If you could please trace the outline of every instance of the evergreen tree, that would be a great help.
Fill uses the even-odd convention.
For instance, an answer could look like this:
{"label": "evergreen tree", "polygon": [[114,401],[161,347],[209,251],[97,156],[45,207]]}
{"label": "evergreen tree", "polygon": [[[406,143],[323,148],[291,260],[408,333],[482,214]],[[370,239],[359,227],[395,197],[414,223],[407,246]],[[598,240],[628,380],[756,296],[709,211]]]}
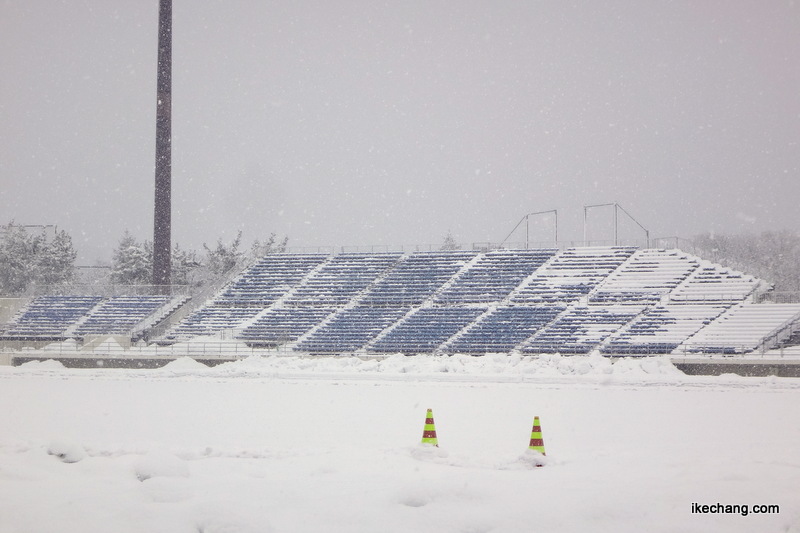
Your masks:
{"label": "evergreen tree", "polygon": [[0,243],[0,289],[3,295],[17,295],[23,293],[33,278],[31,266],[33,254],[33,246],[32,239],[22,227],[10,224],[4,227],[3,237]]}
{"label": "evergreen tree", "polygon": [[194,251],[183,250],[176,242],[172,252],[172,283],[176,285],[192,285],[196,283],[192,276],[200,266],[201,266]]}
{"label": "evergreen tree", "polygon": [[241,243],[242,232],[239,231],[236,238],[227,246],[220,237],[217,242],[217,246],[212,250],[203,242],[203,246],[206,252],[206,266],[208,270],[213,276],[218,278],[223,276],[233,270],[242,258],[243,253],[238,250]]}
{"label": "evergreen tree", "polygon": [[126,230],[113,255],[110,278],[112,283],[127,285],[147,285],[151,283],[152,271],[152,245],[148,253],[146,242],[143,246]]}
{"label": "evergreen tree", "polygon": [[40,252],[36,254],[37,276],[37,283],[50,286],[57,286],[67,284],[75,279],[75,261],[77,257],[77,253],[73,246],[71,238],[64,230],[55,232],[54,238],[48,242],[44,239],[39,242]]}
{"label": "evergreen tree", "polygon": [[74,281],[76,255],[70,236],[64,231],[55,231],[53,238],[49,239],[44,231],[37,234],[31,234],[23,227],[12,223],[2,227],[0,234],[0,295],[22,295],[31,285],[50,286],[61,286]]}
{"label": "evergreen tree", "polygon": [[443,243],[440,249],[443,250],[458,250],[458,245],[455,240],[450,230],[449,229],[444,238]]}
{"label": "evergreen tree", "polygon": [[284,237],[280,242],[277,242],[277,237],[275,233],[271,233],[268,239],[262,244],[259,240],[255,240],[251,248],[251,258],[258,259],[272,253],[282,253],[286,250],[288,242],[288,237]]}

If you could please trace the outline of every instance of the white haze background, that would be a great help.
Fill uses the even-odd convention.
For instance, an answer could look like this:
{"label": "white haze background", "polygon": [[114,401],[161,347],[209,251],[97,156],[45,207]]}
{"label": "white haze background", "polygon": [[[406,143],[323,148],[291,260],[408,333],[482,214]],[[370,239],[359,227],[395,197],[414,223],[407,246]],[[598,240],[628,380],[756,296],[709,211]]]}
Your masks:
{"label": "white haze background", "polygon": [[[458,242],[500,241],[526,212],[559,209],[561,237],[581,240],[582,205],[618,201],[658,237],[713,231],[740,232],[799,228],[800,154],[800,8],[795,1],[560,2],[292,2],[175,0],[173,28],[173,241],[193,250],[242,230],[249,241],[276,232],[295,246],[439,243],[449,229]],[[55,224],[71,233],[83,263],[108,258],[126,227],[139,239],[152,238],[157,1],[1,0],[0,5],[0,211],[4,223]],[[610,239],[609,210],[592,212],[593,239]],[[553,222],[541,217],[532,220],[532,240],[550,239]],[[639,230],[624,219],[626,235],[641,237]]]}

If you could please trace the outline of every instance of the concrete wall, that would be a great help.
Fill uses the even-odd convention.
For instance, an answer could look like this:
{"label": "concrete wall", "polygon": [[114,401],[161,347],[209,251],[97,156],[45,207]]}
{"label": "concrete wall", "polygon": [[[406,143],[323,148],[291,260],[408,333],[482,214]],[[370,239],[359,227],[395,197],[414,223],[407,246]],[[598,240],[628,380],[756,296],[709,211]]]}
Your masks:
{"label": "concrete wall", "polygon": [[688,375],[710,375],[735,374],[748,377],[776,376],[781,377],[800,377],[800,360],[753,360],[733,359],[729,360],[689,359],[672,359],[673,364],[680,370]]}
{"label": "concrete wall", "polygon": [[6,324],[14,317],[21,308],[30,302],[30,298],[0,298],[0,324]]}

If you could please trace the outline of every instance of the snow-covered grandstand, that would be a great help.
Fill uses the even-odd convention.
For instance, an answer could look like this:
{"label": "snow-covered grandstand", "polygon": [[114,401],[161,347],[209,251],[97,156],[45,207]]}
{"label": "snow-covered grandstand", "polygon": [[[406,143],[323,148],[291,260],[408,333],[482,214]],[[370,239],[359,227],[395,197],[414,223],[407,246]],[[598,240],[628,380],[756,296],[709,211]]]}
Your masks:
{"label": "snow-covered grandstand", "polygon": [[[608,356],[714,353],[737,354],[768,350],[791,338],[800,323],[800,304],[757,303],[769,288],[763,280],[709,262],[676,249],[641,249],[623,246],[558,249],[423,252],[403,253],[269,254],[242,271],[205,302],[161,296],[94,297],[78,296],[44,296],[33,299],[2,327],[0,335],[6,341],[82,339],[90,335],[131,335],[163,346],[205,335],[221,335],[256,347],[315,354],[460,353],[582,354],[597,353]],[[192,311],[174,312],[184,305],[192,305]]]}

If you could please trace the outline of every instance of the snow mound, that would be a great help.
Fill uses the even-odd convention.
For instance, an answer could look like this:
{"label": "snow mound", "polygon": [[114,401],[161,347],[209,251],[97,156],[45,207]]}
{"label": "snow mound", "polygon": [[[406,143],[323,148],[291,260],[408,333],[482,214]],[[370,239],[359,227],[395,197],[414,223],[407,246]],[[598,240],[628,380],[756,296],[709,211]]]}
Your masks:
{"label": "snow mound", "polygon": [[112,354],[122,354],[126,352],[126,350],[116,339],[112,338],[107,338],[92,348],[93,352],[98,352]]}
{"label": "snow mound", "polygon": [[222,364],[214,368],[211,372],[231,376],[274,374],[278,372],[341,373],[363,373],[431,375],[440,374],[463,375],[525,375],[558,376],[570,375],[581,376],[634,375],[684,376],[666,357],[625,358],[613,360],[598,354],[586,356],[563,356],[555,354],[547,354],[539,356],[522,356],[518,354],[489,354],[478,357],[460,354],[450,355],[412,355],[394,354],[382,359],[363,359],[355,355],[322,357],[296,356],[253,356],[237,361]]}
{"label": "snow mound", "polygon": [[528,449],[521,455],[513,465],[524,469],[529,469],[538,467],[542,467],[549,464],[548,457],[535,450]]}
{"label": "snow mound", "polygon": [[46,371],[53,371],[62,370],[66,368],[61,362],[51,359],[43,361],[29,361],[22,364],[17,368],[29,370]]}
{"label": "snow mound", "polygon": [[75,463],[85,458],[87,454],[83,447],[78,444],[77,443],[65,440],[52,440],[46,449],[48,454],[56,457],[65,463]]}
{"label": "snow mound", "polygon": [[157,371],[175,375],[183,375],[201,373],[209,370],[209,367],[188,356],[184,356],[170,362],[157,370]]}
{"label": "snow mound", "polygon": [[165,477],[174,478],[189,477],[189,470],[187,464],[182,460],[170,453],[162,450],[154,450],[137,459],[134,464],[134,468],[137,478],[141,481],[159,477]]}

